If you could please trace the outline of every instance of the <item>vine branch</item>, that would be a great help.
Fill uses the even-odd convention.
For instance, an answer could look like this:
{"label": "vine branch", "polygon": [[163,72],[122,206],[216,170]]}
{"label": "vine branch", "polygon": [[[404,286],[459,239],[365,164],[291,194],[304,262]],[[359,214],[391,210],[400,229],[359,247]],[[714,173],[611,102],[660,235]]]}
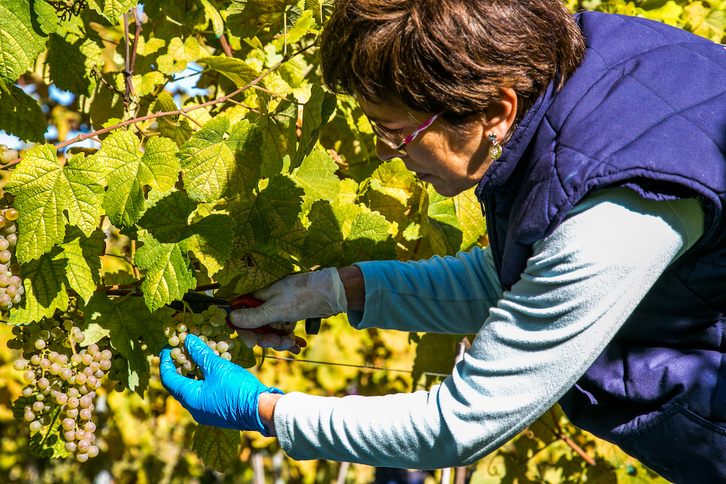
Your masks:
{"label": "vine branch", "polygon": [[578,445],[563,432],[560,426],[554,409],[550,408],[549,413],[553,420],[554,428],[549,429],[558,438],[562,440],[570,447],[584,460],[591,466],[597,466],[596,461],[590,456]]}
{"label": "vine branch", "polygon": [[[218,99],[212,100],[198,105],[180,109],[179,110],[155,113],[125,121],[119,123],[110,127],[77,136],[77,137],[55,145],[56,149],[60,149],[67,146],[83,141],[91,137],[100,135],[135,123],[166,116],[175,116],[184,115],[192,111],[225,102],[231,98],[256,85],[263,79],[280,66],[294,57],[301,54],[316,45],[317,41],[287,56],[246,85],[231,93]],[[15,159],[14,162],[8,163],[6,167],[19,162]]]}

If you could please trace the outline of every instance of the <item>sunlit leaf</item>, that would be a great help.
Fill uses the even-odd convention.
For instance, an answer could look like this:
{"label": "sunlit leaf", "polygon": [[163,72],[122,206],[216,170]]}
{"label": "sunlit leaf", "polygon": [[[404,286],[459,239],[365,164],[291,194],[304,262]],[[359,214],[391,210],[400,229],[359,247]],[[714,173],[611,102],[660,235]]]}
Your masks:
{"label": "sunlit leaf", "polygon": [[203,57],[197,60],[197,62],[222,74],[234,83],[237,87],[241,87],[245,86],[255,79],[261,74],[244,61],[239,59],[225,56],[211,56],[209,57]]}
{"label": "sunlit leaf", "polygon": [[296,4],[297,0],[233,0],[227,11],[228,27],[233,34],[240,37],[253,37],[262,29],[278,21],[282,16],[287,6]]}
{"label": "sunlit leaf", "polygon": [[319,200],[335,200],[340,192],[340,180],[336,174],[338,166],[326,152],[321,150],[314,150],[311,154],[305,158],[299,168],[293,171],[291,178],[300,186],[304,189],[305,193],[303,200],[303,212],[308,211],[314,201]]}
{"label": "sunlit leaf", "polygon": [[290,170],[297,168],[302,162],[305,156],[309,155],[318,140],[320,133],[334,111],[336,106],[336,96],[324,90],[317,84],[313,84],[310,98],[303,108],[303,120],[299,145],[297,152],[290,166]]}
{"label": "sunlit leaf", "polygon": [[195,133],[191,139],[181,148],[178,154],[184,174],[184,185],[191,198],[198,201],[214,202],[226,196],[233,196],[238,193],[249,193],[256,187],[259,175],[261,135],[258,129],[245,120],[230,127],[228,118],[219,116],[206,124],[203,129]]}
{"label": "sunlit leaf", "polygon": [[148,142],[144,154],[138,151],[138,137],[126,131],[116,131],[106,139],[99,153],[92,155],[93,163],[105,168],[105,181],[108,185],[104,206],[108,215],[116,226],[129,226],[137,221],[144,207],[144,196],[143,187],[147,185],[163,192],[172,188],[177,179],[180,166],[176,157],[177,147],[172,141],[164,138],[153,138]]}
{"label": "sunlit leaf", "polygon": [[160,56],[157,59],[159,71],[165,74],[174,74],[182,72],[186,69],[188,63],[197,60],[201,55],[202,51],[197,41],[194,37],[187,37],[183,42],[180,38],[176,37],[170,41],[168,48],[168,53]]}
{"label": "sunlit leaf", "polygon": [[[45,48],[47,34],[51,31],[47,26],[57,24],[58,20],[52,8],[34,9],[28,0],[4,0],[0,5],[0,84],[4,84],[9,87],[30,67],[35,59]],[[46,31],[42,30],[41,25],[46,26]],[[0,93],[4,89],[0,88]]]}
{"label": "sunlit leaf", "polygon": [[172,243],[161,243],[150,236],[143,236],[139,238],[144,244],[136,253],[135,261],[139,268],[147,271],[141,289],[144,294],[144,300],[151,311],[155,311],[164,305],[180,299],[187,291],[196,287],[196,282],[190,262],[182,253],[178,244]]}
{"label": "sunlit leaf", "polygon": [[109,21],[113,24],[118,24],[122,15],[128,12],[132,6],[136,5],[138,0],[89,0],[88,2],[91,7],[106,18]]}
{"label": "sunlit leaf", "polygon": [[16,252],[19,262],[26,262],[50,250],[54,245],[63,241],[66,221],[64,211],[68,210],[68,220],[89,235],[98,223],[103,192],[102,188],[84,172],[75,168],[75,162],[84,157],[77,154],[67,167],[61,168],[58,163],[55,147],[51,145],[39,145],[26,153],[22,163],[18,165],[5,186],[5,190],[17,194],[14,203],[20,214],[19,222],[20,226],[18,246]]}

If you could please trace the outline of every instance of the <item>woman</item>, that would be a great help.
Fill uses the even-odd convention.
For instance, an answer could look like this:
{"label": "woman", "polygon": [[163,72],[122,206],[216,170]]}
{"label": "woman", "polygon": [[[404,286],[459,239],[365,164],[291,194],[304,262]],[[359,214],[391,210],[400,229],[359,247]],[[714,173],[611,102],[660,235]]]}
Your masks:
{"label": "woman", "polygon": [[254,294],[266,301],[261,307],[233,312],[233,321],[239,328],[346,312],[353,327],[479,334],[452,376],[428,392],[380,397],[321,398],[267,388],[247,372],[216,358],[192,337],[186,343],[206,371],[204,384],[177,376],[167,355],[162,355],[163,384],[203,423],[277,434],[284,450],[295,459],[323,458],[392,467],[431,468],[473,463],[509,440],[558,400],[572,422],[617,445],[673,482],[726,482],[726,375],[724,330],[726,302],[726,222],[722,212],[726,196],[726,55],[723,47],[685,32],[648,20],[588,12],[573,18],[557,0],[339,0],[325,31],[321,48],[323,75],[330,89],[355,94],[378,135],[377,152],[383,160],[397,157],[442,195],[453,196],[473,186],[486,212],[490,243],[487,249],[414,263],[372,262],[285,278]]}

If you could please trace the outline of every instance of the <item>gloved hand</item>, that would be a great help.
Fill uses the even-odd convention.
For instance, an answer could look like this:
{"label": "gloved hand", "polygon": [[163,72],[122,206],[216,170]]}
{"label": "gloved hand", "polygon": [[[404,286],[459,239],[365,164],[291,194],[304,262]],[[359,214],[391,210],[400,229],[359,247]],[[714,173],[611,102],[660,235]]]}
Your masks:
{"label": "gloved hand", "polygon": [[[279,336],[268,334],[264,335],[244,330],[282,321],[297,321],[302,319],[327,317],[343,312],[347,312],[347,302],[344,287],[337,270],[333,268],[327,268],[318,271],[288,276],[266,287],[251,293],[251,296],[266,302],[255,308],[236,309],[230,313],[229,318],[232,324],[239,328],[237,332],[248,347],[258,345],[262,347],[271,347],[277,350],[288,349],[295,343],[291,338],[282,337],[278,343]],[[284,329],[294,329],[294,322],[292,326]]]}
{"label": "gloved hand", "polygon": [[261,393],[284,393],[278,389],[265,386],[258,379],[245,369],[218,356],[198,337],[190,334],[186,337],[185,346],[190,356],[204,373],[204,380],[197,380],[178,375],[171,356],[171,348],[164,348],[160,354],[160,370],[162,383],[169,393],[189,411],[197,423],[221,428],[258,431],[266,436],[270,436],[261,421],[258,413],[259,397]]}

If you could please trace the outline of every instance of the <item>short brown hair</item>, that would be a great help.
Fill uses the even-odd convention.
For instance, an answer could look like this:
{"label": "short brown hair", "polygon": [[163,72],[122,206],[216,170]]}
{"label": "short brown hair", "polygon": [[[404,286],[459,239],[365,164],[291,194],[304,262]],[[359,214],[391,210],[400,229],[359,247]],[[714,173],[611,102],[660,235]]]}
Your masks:
{"label": "short brown hair", "polygon": [[444,110],[444,119],[453,124],[464,122],[471,116],[484,112],[493,99],[498,99],[501,87],[512,87],[518,95],[519,106],[517,121],[554,80],[559,88],[578,66],[585,52],[584,40],[575,20],[560,0],[338,0],[322,35],[321,54],[322,71],[326,85],[335,92],[355,93],[370,101],[399,101],[414,111],[435,113]]}

